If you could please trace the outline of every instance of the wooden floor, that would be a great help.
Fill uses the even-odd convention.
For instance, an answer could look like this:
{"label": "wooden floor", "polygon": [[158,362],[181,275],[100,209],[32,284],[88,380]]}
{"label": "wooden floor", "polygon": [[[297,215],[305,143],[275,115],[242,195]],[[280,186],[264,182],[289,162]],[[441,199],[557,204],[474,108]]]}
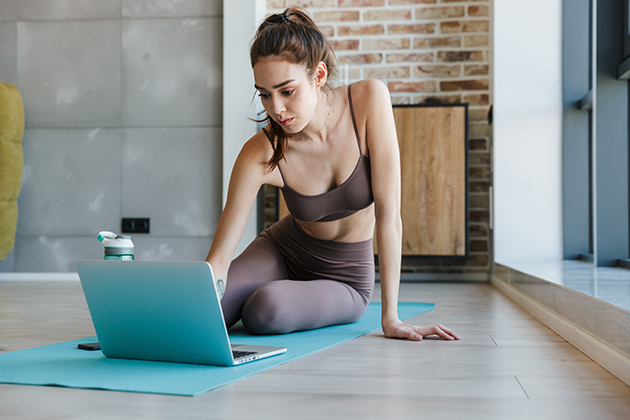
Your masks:
{"label": "wooden floor", "polygon": [[[626,419],[630,418],[630,388],[624,384],[514,304],[488,284],[404,283],[401,288],[401,301],[436,302],[436,310],[412,319],[421,324],[440,322],[455,330],[463,339],[457,343],[428,338],[421,343],[385,339],[377,333],[359,338],[196,397],[183,397],[50,387],[0,385],[0,419],[185,419],[189,418],[226,419],[423,419]],[[0,351],[10,351],[86,337],[94,334],[79,282],[0,282]]]}

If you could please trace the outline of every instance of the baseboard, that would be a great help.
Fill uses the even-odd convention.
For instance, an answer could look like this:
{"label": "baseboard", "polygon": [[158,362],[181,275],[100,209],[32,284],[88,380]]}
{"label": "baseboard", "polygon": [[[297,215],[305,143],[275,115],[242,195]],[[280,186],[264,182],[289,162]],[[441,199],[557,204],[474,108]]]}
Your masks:
{"label": "baseboard", "polygon": [[78,281],[79,279],[78,273],[74,273],[68,272],[70,273],[0,273],[0,281]]}
{"label": "baseboard", "polygon": [[[400,279],[404,282],[422,282],[441,281],[464,282],[489,282],[488,274],[482,273],[455,273],[451,274],[447,273],[401,273]],[[376,273],[376,280],[379,281],[380,277],[379,273]]]}
{"label": "baseboard", "polygon": [[491,284],[517,304],[585,354],[630,387],[630,359],[621,353],[569,321],[558,315],[512,286],[495,276],[491,276]]}

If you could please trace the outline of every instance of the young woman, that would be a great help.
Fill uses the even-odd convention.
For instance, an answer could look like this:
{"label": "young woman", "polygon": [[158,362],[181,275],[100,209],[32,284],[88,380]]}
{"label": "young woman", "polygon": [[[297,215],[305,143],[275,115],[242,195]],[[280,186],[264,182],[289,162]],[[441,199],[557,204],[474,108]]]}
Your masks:
{"label": "young woman", "polygon": [[[299,8],[289,8],[282,13],[269,16],[259,27],[250,51],[256,87],[267,115],[267,126],[244,144],[233,169],[226,202],[207,260],[213,268],[220,290],[224,292],[222,306],[228,328],[242,318],[244,326],[253,334],[276,334],[353,322],[361,317],[370,301],[374,284],[374,263],[372,241],[375,225],[378,240],[382,299],[382,328],[387,337],[419,340],[434,333],[448,340],[460,339],[455,333],[441,325],[413,326],[399,321],[397,310],[401,256],[400,177],[399,153],[389,91],[379,80],[370,79],[335,88],[331,86],[330,77],[335,74],[335,57],[326,40],[313,21]],[[259,190],[263,184],[280,187],[291,214],[261,233],[237,259],[232,260]]]}

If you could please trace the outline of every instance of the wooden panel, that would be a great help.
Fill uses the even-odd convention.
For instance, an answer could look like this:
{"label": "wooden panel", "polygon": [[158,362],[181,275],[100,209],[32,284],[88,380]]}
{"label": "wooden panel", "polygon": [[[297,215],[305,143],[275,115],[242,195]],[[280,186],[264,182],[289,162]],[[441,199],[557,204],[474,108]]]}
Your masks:
{"label": "wooden panel", "polygon": [[394,107],[394,113],[401,156],[402,185],[403,255],[449,255],[462,256],[466,255],[466,110],[463,105],[451,107]]}
{"label": "wooden panel", "polygon": [[[466,106],[434,107],[394,107],[394,113],[401,157],[402,188],[401,212],[403,223],[402,255],[437,256],[466,256]],[[378,253],[375,238],[375,253]]]}

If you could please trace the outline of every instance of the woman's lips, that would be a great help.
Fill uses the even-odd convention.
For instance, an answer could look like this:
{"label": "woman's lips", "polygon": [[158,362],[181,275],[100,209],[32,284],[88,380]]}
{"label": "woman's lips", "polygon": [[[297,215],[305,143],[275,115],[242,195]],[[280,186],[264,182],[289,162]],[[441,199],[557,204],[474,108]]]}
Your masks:
{"label": "woman's lips", "polygon": [[290,118],[286,119],[279,119],[278,122],[280,125],[285,126],[291,123],[294,119],[295,118]]}

